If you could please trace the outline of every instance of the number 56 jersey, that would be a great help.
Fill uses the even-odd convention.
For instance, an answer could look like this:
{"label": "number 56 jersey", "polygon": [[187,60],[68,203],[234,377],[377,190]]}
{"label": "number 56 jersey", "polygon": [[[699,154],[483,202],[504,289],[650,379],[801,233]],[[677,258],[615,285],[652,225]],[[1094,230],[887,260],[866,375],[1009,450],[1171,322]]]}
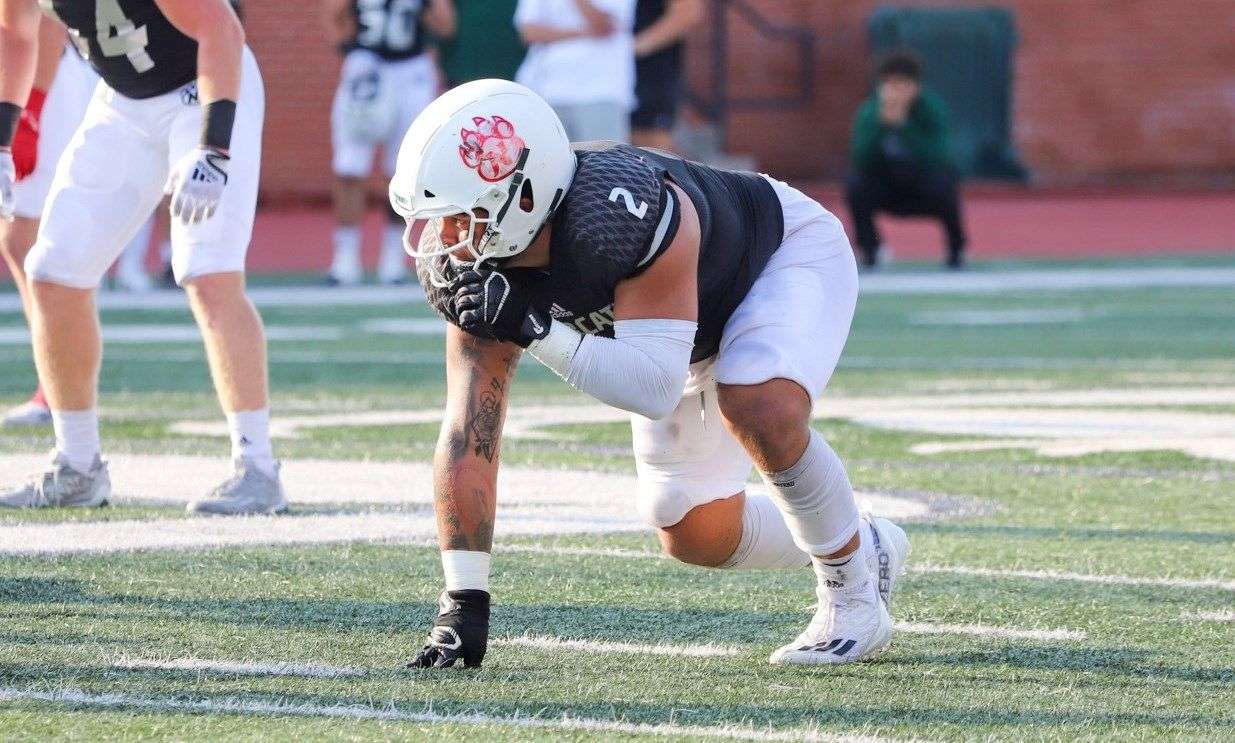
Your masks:
{"label": "number 56 jersey", "polygon": [[40,6],[64,24],[74,45],[110,88],[129,98],[144,99],[164,94],[195,80],[197,72],[197,43],[174,27],[152,0],[39,0]]}

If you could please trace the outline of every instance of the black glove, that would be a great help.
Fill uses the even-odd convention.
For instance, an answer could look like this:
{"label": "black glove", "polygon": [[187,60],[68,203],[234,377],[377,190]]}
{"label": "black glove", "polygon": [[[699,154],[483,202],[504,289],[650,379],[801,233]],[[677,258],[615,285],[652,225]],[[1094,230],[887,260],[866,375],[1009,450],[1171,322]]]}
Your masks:
{"label": "black glove", "polygon": [[547,312],[534,306],[528,293],[518,285],[512,284],[504,274],[494,269],[481,268],[462,271],[453,282],[454,303],[461,329],[475,336],[513,342],[525,348],[533,341],[544,337],[549,333],[551,319]]}
{"label": "black glove", "polygon": [[410,668],[449,668],[461,657],[465,668],[479,668],[486,652],[490,609],[490,597],[488,592],[480,590],[443,591],[439,599],[439,612],[429,633],[427,643],[407,665]]}

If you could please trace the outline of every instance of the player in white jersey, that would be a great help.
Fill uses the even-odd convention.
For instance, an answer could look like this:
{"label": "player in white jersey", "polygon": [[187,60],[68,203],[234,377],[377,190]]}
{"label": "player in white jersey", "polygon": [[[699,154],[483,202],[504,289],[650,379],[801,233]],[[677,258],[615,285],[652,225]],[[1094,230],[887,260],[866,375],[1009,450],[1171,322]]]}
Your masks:
{"label": "player in white jersey", "polygon": [[264,92],[256,62],[244,43],[244,31],[226,0],[0,0],[0,217],[13,216],[15,169],[9,147],[33,78],[41,6],[67,26],[71,40],[103,80],[56,169],[35,245],[25,262],[31,297],[36,362],[52,411],[57,450],[51,468],[28,485],[0,495],[0,507],[97,506],[107,501],[111,482],[100,452],[96,396],[101,348],[94,292],[102,275],[167,191],[171,195],[173,268],[201,328],[215,386],[231,427],[235,473],[207,497],[190,503],[192,513],[279,513],[287,508],[270,442],[265,341],[260,318],[245,294],[244,260],[252,228],[258,183]]}
{"label": "player in white jersey", "polygon": [[[14,188],[14,218],[8,222],[0,220],[0,249],[21,296],[28,317],[28,294],[23,264],[35,241],[40,217],[58,161],[82,118],[99,80],[98,76],[76,52],[61,46],[65,40],[65,29],[53,19],[45,17],[40,26],[40,48],[34,84],[13,143],[14,157],[17,167],[17,182]],[[129,291],[144,291],[150,288],[150,281],[141,264],[149,240],[151,219],[128,244],[116,266],[116,287]],[[28,401],[7,411],[2,422],[5,427],[42,426],[51,425],[51,413],[40,384]]]}
{"label": "player in white jersey", "polygon": [[[335,174],[333,256],[326,280],[333,285],[356,285],[364,279],[361,258],[361,223],[366,206],[367,180],[373,169],[375,152],[380,148],[382,169],[387,177],[393,175],[400,143],[411,121],[437,96],[439,80],[435,62],[425,43],[426,30],[443,39],[454,35],[455,17],[453,0],[322,0],[322,18],[327,32],[344,56],[339,83],[332,106],[332,168]],[[406,258],[402,246],[403,220],[391,212],[383,233],[377,274],[380,284],[401,284],[407,277]]]}

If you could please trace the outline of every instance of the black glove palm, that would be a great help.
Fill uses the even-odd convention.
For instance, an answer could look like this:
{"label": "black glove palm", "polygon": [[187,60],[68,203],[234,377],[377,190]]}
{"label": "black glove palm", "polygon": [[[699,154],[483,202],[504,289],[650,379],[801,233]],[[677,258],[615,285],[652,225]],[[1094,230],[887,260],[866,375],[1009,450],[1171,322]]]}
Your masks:
{"label": "black glove palm", "polygon": [[475,336],[516,343],[525,348],[532,342],[549,334],[550,316],[543,310],[534,306],[531,297],[520,286],[512,284],[504,274],[497,270],[480,268],[463,271],[454,281],[454,301],[460,328]]}
{"label": "black glove palm", "polygon": [[439,599],[439,612],[429,633],[427,643],[407,665],[411,668],[447,668],[452,666],[462,657],[464,668],[479,668],[486,653],[489,621],[490,597],[486,591],[476,590],[443,591]]}

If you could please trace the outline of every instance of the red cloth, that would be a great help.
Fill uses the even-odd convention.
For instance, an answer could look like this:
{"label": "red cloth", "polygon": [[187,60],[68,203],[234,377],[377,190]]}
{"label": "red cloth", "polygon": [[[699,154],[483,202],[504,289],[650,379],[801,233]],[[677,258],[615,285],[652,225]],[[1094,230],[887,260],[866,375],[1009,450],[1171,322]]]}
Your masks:
{"label": "red cloth", "polygon": [[25,107],[22,112],[12,145],[12,154],[16,169],[18,182],[32,173],[37,165],[37,147],[40,121],[43,107],[46,97],[46,90],[32,89]]}

